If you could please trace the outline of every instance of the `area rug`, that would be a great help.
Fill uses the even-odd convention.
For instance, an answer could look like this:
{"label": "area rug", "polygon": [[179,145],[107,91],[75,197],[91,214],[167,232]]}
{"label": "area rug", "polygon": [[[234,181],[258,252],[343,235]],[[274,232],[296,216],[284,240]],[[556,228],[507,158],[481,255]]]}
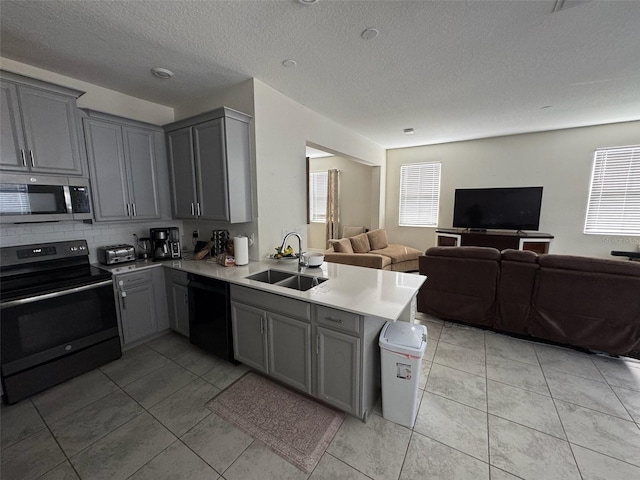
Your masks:
{"label": "area rug", "polygon": [[315,401],[305,396],[273,382],[258,374],[249,372],[207,403],[208,408],[255,438],[263,442],[276,453],[306,473],[310,473],[317,464],[345,418],[345,414]]}

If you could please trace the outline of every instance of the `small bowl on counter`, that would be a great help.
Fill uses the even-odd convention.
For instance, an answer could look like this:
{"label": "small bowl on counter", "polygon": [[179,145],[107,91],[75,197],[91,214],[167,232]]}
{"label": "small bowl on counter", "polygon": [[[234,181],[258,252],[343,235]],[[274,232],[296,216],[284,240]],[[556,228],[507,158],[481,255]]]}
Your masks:
{"label": "small bowl on counter", "polygon": [[317,267],[321,266],[324,261],[324,254],[316,252],[308,252],[303,254],[303,260],[307,267]]}

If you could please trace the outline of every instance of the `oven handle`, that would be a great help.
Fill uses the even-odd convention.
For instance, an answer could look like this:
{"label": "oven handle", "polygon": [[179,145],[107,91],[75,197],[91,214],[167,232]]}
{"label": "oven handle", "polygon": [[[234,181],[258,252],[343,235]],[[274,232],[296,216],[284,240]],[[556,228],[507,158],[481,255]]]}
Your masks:
{"label": "oven handle", "polygon": [[27,304],[63,296],[89,290],[109,285],[112,285],[112,280],[105,280],[98,283],[91,284],[51,293],[20,299],[4,302],[0,304],[0,309],[3,309],[15,306]]}

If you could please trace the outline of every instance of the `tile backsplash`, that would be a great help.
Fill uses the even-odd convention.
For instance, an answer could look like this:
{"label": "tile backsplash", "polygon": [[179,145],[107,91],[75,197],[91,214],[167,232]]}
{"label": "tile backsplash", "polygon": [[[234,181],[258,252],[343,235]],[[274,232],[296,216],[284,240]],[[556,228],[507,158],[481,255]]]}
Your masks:
{"label": "tile backsplash", "polygon": [[145,222],[125,223],[99,223],[87,224],[80,222],[59,222],[24,224],[0,224],[0,246],[24,245],[48,242],[83,239],[87,241],[90,252],[90,262],[96,262],[96,247],[124,243],[136,246],[133,234],[143,237],[149,237],[149,228],[162,227],[179,227],[181,235],[181,243],[191,249],[190,234],[186,245],[183,225],[183,221],[169,220],[158,220]]}

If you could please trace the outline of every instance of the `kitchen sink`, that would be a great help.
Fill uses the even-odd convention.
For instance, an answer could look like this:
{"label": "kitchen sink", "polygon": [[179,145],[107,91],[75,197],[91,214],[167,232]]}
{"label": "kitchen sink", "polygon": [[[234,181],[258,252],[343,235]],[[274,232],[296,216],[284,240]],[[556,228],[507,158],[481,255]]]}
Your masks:
{"label": "kitchen sink", "polygon": [[289,272],[284,272],[276,270],[268,270],[245,277],[248,279],[276,285],[301,291],[306,291],[328,280],[325,278],[309,275],[298,274]]}
{"label": "kitchen sink", "polygon": [[258,281],[266,283],[274,284],[280,281],[290,278],[295,274],[288,272],[284,272],[276,270],[266,270],[246,277],[247,279],[252,280]]}

